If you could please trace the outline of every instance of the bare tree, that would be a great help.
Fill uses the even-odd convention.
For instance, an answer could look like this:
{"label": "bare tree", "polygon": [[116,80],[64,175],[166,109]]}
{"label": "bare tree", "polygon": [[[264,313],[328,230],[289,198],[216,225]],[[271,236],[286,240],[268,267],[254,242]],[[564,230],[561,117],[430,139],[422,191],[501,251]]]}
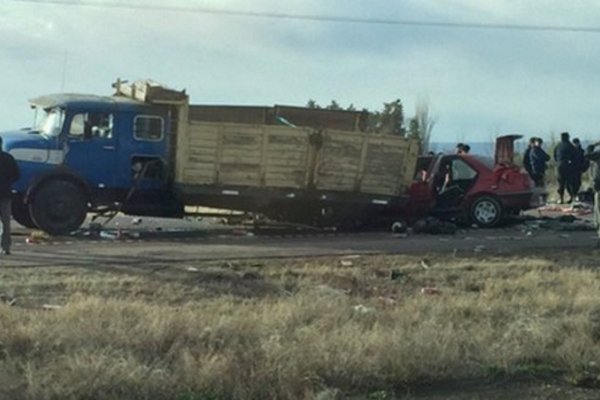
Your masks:
{"label": "bare tree", "polygon": [[429,151],[431,139],[431,133],[436,122],[435,118],[431,115],[429,105],[426,101],[419,101],[416,106],[415,115],[409,122],[409,130],[410,134],[419,138],[421,146],[421,150],[423,154],[427,153]]}

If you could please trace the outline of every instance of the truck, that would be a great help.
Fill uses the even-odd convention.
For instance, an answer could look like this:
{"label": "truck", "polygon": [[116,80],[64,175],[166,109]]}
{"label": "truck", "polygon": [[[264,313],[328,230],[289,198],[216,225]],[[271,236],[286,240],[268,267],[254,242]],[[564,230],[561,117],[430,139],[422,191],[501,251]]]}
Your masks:
{"label": "truck", "polygon": [[64,235],[79,229],[89,213],[121,212],[127,215],[181,218],[198,206],[241,211],[263,215],[272,219],[322,226],[357,226],[379,218],[396,218],[406,212],[420,149],[419,140],[414,137],[375,133],[365,130],[365,113],[278,106],[272,107],[213,106],[191,104],[186,90],[175,90],[150,80],[129,82],[118,80],[113,84],[114,94],[105,96],[65,93],[46,95],[29,100],[35,116],[34,127],[2,133],[5,150],[14,156],[21,170],[21,179],[13,185],[13,218],[22,225],[43,230],[54,235]]}

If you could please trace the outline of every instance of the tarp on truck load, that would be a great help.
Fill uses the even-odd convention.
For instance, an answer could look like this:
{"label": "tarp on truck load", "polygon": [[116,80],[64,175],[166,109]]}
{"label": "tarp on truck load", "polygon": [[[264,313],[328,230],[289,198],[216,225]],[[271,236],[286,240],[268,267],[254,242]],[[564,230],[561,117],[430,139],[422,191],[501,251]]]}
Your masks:
{"label": "tarp on truck load", "polygon": [[231,124],[190,121],[186,130],[181,131],[178,141],[176,182],[185,186],[196,185],[247,186],[261,188],[313,189],[327,191],[354,192],[394,196],[404,194],[412,180],[418,152],[418,140],[400,137],[333,130],[318,130],[265,125]]}

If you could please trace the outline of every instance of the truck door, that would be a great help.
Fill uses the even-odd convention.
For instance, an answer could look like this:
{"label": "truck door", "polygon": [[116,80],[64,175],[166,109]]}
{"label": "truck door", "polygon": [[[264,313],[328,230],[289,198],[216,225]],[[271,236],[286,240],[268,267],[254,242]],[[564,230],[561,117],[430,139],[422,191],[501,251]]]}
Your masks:
{"label": "truck door", "polygon": [[63,146],[65,153],[64,164],[74,170],[84,178],[92,188],[100,189],[111,188],[114,183],[117,150],[116,137],[114,133],[114,114],[107,112],[73,111],[67,121]]}

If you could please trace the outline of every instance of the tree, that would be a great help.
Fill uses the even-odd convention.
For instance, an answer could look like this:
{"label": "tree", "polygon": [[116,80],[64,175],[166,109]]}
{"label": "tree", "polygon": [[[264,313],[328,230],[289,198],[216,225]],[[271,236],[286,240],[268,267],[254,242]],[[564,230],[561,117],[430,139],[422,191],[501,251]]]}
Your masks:
{"label": "tree", "polygon": [[311,99],[309,99],[306,106],[307,108],[316,109],[320,108],[320,107],[316,102],[315,100]]}
{"label": "tree", "polygon": [[329,110],[342,110],[343,108],[334,100],[332,100],[330,104],[326,107],[325,108]]}
{"label": "tree", "polygon": [[411,135],[419,138],[421,146],[421,150],[423,154],[427,153],[429,150],[431,138],[431,133],[435,124],[435,119],[431,116],[428,103],[424,101],[420,101],[416,106],[415,116],[409,122],[410,126],[409,130]]}

